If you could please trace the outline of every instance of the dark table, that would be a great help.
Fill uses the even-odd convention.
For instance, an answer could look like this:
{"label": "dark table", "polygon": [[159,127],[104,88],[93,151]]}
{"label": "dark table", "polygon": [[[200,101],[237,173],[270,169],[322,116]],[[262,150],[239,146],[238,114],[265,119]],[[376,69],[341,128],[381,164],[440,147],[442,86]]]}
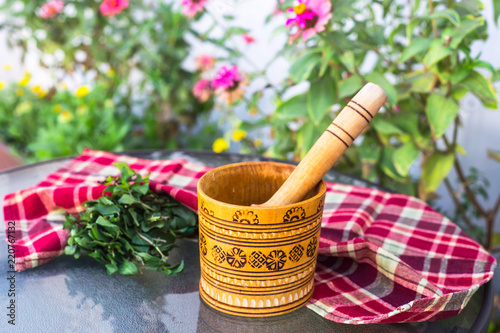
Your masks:
{"label": "dark table", "polygon": [[[185,271],[174,277],[146,270],[142,275],[134,276],[107,275],[105,267],[86,255],[77,260],[72,257],[63,255],[44,265],[16,274],[16,326],[9,325],[7,315],[9,282],[7,278],[7,248],[3,226],[0,233],[0,265],[3,273],[0,280],[0,332],[41,332],[215,332],[344,332],[428,332],[437,333],[484,332],[487,328],[493,300],[493,289],[490,282],[479,289],[461,314],[445,320],[422,323],[354,325],[338,324],[323,318],[305,307],[281,316],[262,318],[241,318],[217,312],[200,301],[198,287],[200,272],[197,238],[179,240],[180,248],[174,251],[172,258],[185,259]],[[0,200],[8,193],[35,185],[50,173],[66,163],[69,158],[65,158],[25,166],[0,172]],[[269,160],[261,157],[232,154],[216,154],[209,152],[183,151],[134,151],[125,154],[150,159],[168,159],[182,157],[197,163],[213,166],[246,161]],[[381,188],[377,185],[336,172],[331,170],[324,180],[354,185]],[[0,216],[3,222],[3,209]]]}

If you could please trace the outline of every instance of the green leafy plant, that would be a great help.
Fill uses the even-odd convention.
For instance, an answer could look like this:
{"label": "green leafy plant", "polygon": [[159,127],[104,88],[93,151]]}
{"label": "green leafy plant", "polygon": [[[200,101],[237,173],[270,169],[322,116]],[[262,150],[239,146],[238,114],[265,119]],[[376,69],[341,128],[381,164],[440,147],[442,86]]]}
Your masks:
{"label": "green leafy plant", "polygon": [[[191,50],[188,40],[192,22],[182,14],[175,3],[140,1],[131,2],[130,7],[111,17],[100,12],[99,7],[102,1],[64,1],[64,9],[54,17],[43,18],[40,14],[40,9],[47,1],[7,0],[0,6],[0,10],[5,18],[0,24],[0,30],[6,32],[8,44],[13,48],[20,49],[24,58],[28,52],[28,45],[35,47],[40,56],[40,66],[48,72],[45,89],[50,92],[37,101],[42,106],[56,100],[67,99],[64,84],[72,87],[87,84],[91,92],[84,103],[89,107],[89,112],[109,118],[109,108],[104,108],[103,101],[110,99],[113,103],[114,128],[109,133],[116,133],[116,141],[107,134],[106,139],[111,143],[106,147],[95,143],[103,135],[101,130],[93,136],[94,128],[100,124],[86,119],[78,123],[79,139],[70,146],[80,148],[85,145],[97,149],[116,150],[146,148],[175,148],[193,146],[193,137],[207,136],[211,139],[215,128],[197,128],[194,134],[190,132],[200,117],[208,124],[206,117],[213,104],[212,100],[201,103],[191,93],[192,88],[198,78],[198,74],[183,65]],[[29,142],[42,141],[31,147],[33,153],[23,154],[27,147],[26,140],[0,136],[4,140],[21,147],[20,155],[25,158],[34,157],[38,160],[78,153],[77,149],[56,148],[66,134],[59,124],[55,125],[43,120],[33,129],[19,126],[21,133],[30,131]],[[69,103],[66,109],[74,115],[74,123],[79,120],[74,103]],[[197,140],[197,148],[210,148],[210,140]],[[17,98],[20,103],[27,100],[28,94]],[[0,98],[0,112],[10,106],[1,107],[5,99]]]}
{"label": "green leafy plant", "polygon": [[[493,83],[500,79],[500,70],[471,51],[473,44],[488,39],[486,20],[483,16],[484,3],[478,0],[458,1],[412,1],[407,4],[392,0],[321,0],[315,1],[287,0],[277,2],[277,11],[268,15],[268,21],[275,25],[276,16],[281,19],[277,34],[288,31],[289,40],[267,65],[249,74],[255,81],[268,82],[239,100],[251,111],[257,108],[257,117],[234,122],[225,137],[227,142],[234,128],[262,137],[262,130],[267,129],[271,144],[265,147],[265,154],[273,157],[300,160],[357,91],[368,82],[375,82],[387,92],[388,100],[362,137],[345,153],[335,167],[340,170],[378,183],[392,190],[419,197],[432,203],[437,197],[437,189],[444,184],[455,204],[456,220],[466,226],[489,251],[493,248],[493,224],[500,211],[500,195],[490,209],[484,207],[482,191],[475,187],[461,165],[466,152],[457,139],[467,114],[460,112],[462,99],[467,95],[472,95],[487,109],[498,109],[498,98]],[[269,84],[266,75],[275,60],[284,58],[290,62],[289,73],[279,85]],[[261,97],[273,93],[277,107],[273,113],[258,108]],[[233,48],[223,62],[252,64],[245,56]],[[478,233],[471,217],[484,224],[484,233]],[[500,13],[498,1],[494,1],[494,20],[498,20]],[[227,45],[226,40],[207,39],[218,45]],[[449,179],[453,170],[458,177],[459,185]],[[242,151],[249,151],[253,146],[244,140]],[[489,150],[489,157],[498,159],[498,152]],[[216,21],[221,20],[206,10],[206,16]],[[488,149],[493,147],[484,147],[485,155]]]}
{"label": "green leafy plant", "polygon": [[137,267],[172,274],[180,272],[183,268],[183,261],[172,266],[168,260],[169,251],[175,247],[176,236],[186,235],[195,230],[197,223],[196,214],[180,204],[171,197],[164,193],[157,194],[149,189],[148,177],[142,177],[124,163],[113,164],[121,170],[121,177],[108,177],[104,184],[108,185],[103,192],[103,196],[96,200],[89,201],[84,203],[86,210],[78,217],[71,215],[67,216],[64,228],[70,230],[70,235],[64,253],[80,258],[82,250],[98,261],[106,265],[108,273],[135,274],[139,271]]}

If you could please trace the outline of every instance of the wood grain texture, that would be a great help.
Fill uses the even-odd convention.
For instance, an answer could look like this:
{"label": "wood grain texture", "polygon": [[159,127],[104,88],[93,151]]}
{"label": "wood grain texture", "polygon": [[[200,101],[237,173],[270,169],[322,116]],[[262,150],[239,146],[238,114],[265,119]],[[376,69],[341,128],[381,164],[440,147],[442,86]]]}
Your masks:
{"label": "wood grain texture", "polygon": [[298,202],[302,200],[333,166],[340,158],[347,149],[362,132],[387,100],[387,96],[381,87],[372,83],[368,83],[360,90],[340,113],[313,146],[290,176],[274,195],[266,202],[260,206],[279,206]]}
{"label": "wood grain texture", "polygon": [[319,182],[306,196],[305,200],[295,204],[271,207],[249,206],[255,202],[265,202],[275,193],[295,169],[294,165],[270,162],[248,162],[223,166],[207,172],[198,182],[198,196],[200,263],[201,270],[200,295],[207,304],[220,311],[239,316],[273,316],[293,311],[306,303],[313,293],[314,277],[326,190],[325,182]]}

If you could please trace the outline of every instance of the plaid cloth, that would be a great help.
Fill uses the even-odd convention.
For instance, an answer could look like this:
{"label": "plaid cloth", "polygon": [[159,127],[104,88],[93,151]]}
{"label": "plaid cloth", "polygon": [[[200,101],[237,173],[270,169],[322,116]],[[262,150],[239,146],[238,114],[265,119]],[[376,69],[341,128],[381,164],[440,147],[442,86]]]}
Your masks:
{"label": "plaid cloth", "polygon": [[[418,199],[404,195],[392,194],[377,190],[331,183],[327,183],[327,190],[317,264],[314,295],[307,306],[320,315],[335,322],[357,324],[439,320],[458,314],[480,286],[492,278],[497,261],[478,244],[451,222]],[[38,266],[63,253],[68,233],[62,226],[65,214],[83,211],[81,202],[98,198],[105,187],[97,183],[110,175],[117,175],[118,171],[111,163],[127,162],[131,168],[144,175],[151,171],[151,188],[156,191],[164,190],[192,210],[197,210],[196,186],[198,179],[211,168],[191,163],[182,159],[158,161],[140,159],[87,149],[83,154],[49,176],[37,186],[7,195],[4,200],[4,216],[6,229],[9,221],[16,221],[16,271]]]}

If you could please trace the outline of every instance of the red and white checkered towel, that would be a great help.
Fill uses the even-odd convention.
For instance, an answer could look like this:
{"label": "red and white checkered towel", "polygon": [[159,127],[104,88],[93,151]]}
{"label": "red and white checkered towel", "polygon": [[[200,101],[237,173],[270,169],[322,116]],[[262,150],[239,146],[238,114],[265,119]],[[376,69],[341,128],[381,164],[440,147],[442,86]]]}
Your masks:
{"label": "red and white checkered towel", "polygon": [[[404,195],[387,193],[377,190],[331,183],[327,183],[327,190],[315,280],[315,291],[308,307],[325,318],[342,323],[382,323],[439,320],[458,314],[480,286],[492,278],[497,261],[478,244],[447,219],[418,199]],[[191,163],[182,159],[164,161],[140,159],[87,149],[83,154],[49,176],[37,186],[7,195],[4,200],[4,215],[6,230],[10,221],[16,221],[16,271],[38,266],[63,253],[68,231],[62,229],[64,214],[82,211],[81,202],[98,198],[105,187],[97,183],[110,175],[118,175],[118,170],[111,164],[118,161],[128,163],[131,168],[144,175],[151,171],[150,177],[153,191],[163,190],[193,210],[197,209],[196,185],[199,178],[211,168]]]}

